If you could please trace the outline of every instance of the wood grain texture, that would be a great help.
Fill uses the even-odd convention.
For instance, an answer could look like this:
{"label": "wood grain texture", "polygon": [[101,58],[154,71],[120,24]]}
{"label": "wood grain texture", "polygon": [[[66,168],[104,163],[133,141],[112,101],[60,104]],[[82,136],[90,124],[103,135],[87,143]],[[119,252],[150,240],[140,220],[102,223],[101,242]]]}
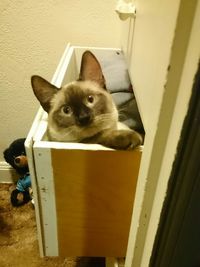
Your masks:
{"label": "wood grain texture", "polygon": [[92,151],[57,149],[51,149],[54,177],[56,200],[59,255],[66,256],[125,256],[126,252],[134,198],[141,155],[140,150],[130,151]]}

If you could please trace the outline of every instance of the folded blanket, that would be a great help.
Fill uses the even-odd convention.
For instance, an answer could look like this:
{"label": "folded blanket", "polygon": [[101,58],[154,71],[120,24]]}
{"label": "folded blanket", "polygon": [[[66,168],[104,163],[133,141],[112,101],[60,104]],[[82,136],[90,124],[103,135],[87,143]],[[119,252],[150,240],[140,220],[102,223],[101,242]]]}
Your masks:
{"label": "folded blanket", "polygon": [[119,120],[127,125],[131,128],[143,134],[144,134],[144,130],[143,126],[138,109],[136,101],[129,76],[127,67],[125,59],[123,53],[120,51],[116,51],[110,50],[108,51],[95,51],[94,55],[95,54],[100,63],[106,82],[106,87],[112,95],[119,112]]}

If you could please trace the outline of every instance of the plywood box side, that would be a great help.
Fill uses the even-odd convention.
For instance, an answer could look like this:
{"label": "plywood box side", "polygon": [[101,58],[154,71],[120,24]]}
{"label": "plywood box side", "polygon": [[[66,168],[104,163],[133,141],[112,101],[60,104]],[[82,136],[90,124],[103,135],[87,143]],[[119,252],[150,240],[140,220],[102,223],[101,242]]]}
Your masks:
{"label": "plywood box side", "polygon": [[55,187],[58,233],[59,255],[76,256],[125,256],[127,245],[136,185],[141,153],[130,151],[86,151],[74,150],[52,149],[51,153]]}

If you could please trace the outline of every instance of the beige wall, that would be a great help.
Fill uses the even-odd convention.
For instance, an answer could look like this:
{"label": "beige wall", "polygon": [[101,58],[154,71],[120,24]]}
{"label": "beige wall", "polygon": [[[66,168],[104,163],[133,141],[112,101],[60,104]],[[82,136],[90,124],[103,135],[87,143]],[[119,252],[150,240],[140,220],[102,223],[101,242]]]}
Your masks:
{"label": "beige wall", "polygon": [[30,127],[35,114],[39,106],[33,95],[30,85],[30,76],[33,74],[39,74],[47,79],[51,79],[57,64],[68,42],[75,45],[97,46],[108,47],[120,47],[120,21],[114,12],[116,0],[99,0],[95,1],[89,0],[49,0],[43,1],[22,0],[18,1],[2,0],[0,6],[0,23],[1,27],[0,36],[0,60],[1,64],[0,73],[0,111],[1,115],[0,126],[0,162],[3,158],[2,151],[15,139],[26,136]]}

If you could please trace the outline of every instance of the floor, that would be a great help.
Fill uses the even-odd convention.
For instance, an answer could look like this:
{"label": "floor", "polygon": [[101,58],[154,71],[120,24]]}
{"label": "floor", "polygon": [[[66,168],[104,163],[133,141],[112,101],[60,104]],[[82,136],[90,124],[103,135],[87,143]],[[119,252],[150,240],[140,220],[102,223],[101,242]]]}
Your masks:
{"label": "floor", "polygon": [[47,257],[41,258],[39,255],[38,243],[36,229],[36,225],[34,207],[31,202],[21,207],[15,208],[10,203],[10,193],[16,187],[12,184],[0,184],[0,256],[0,266],[3,267],[49,267],[105,267],[105,262],[104,258],[71,258],[51,257]]}

